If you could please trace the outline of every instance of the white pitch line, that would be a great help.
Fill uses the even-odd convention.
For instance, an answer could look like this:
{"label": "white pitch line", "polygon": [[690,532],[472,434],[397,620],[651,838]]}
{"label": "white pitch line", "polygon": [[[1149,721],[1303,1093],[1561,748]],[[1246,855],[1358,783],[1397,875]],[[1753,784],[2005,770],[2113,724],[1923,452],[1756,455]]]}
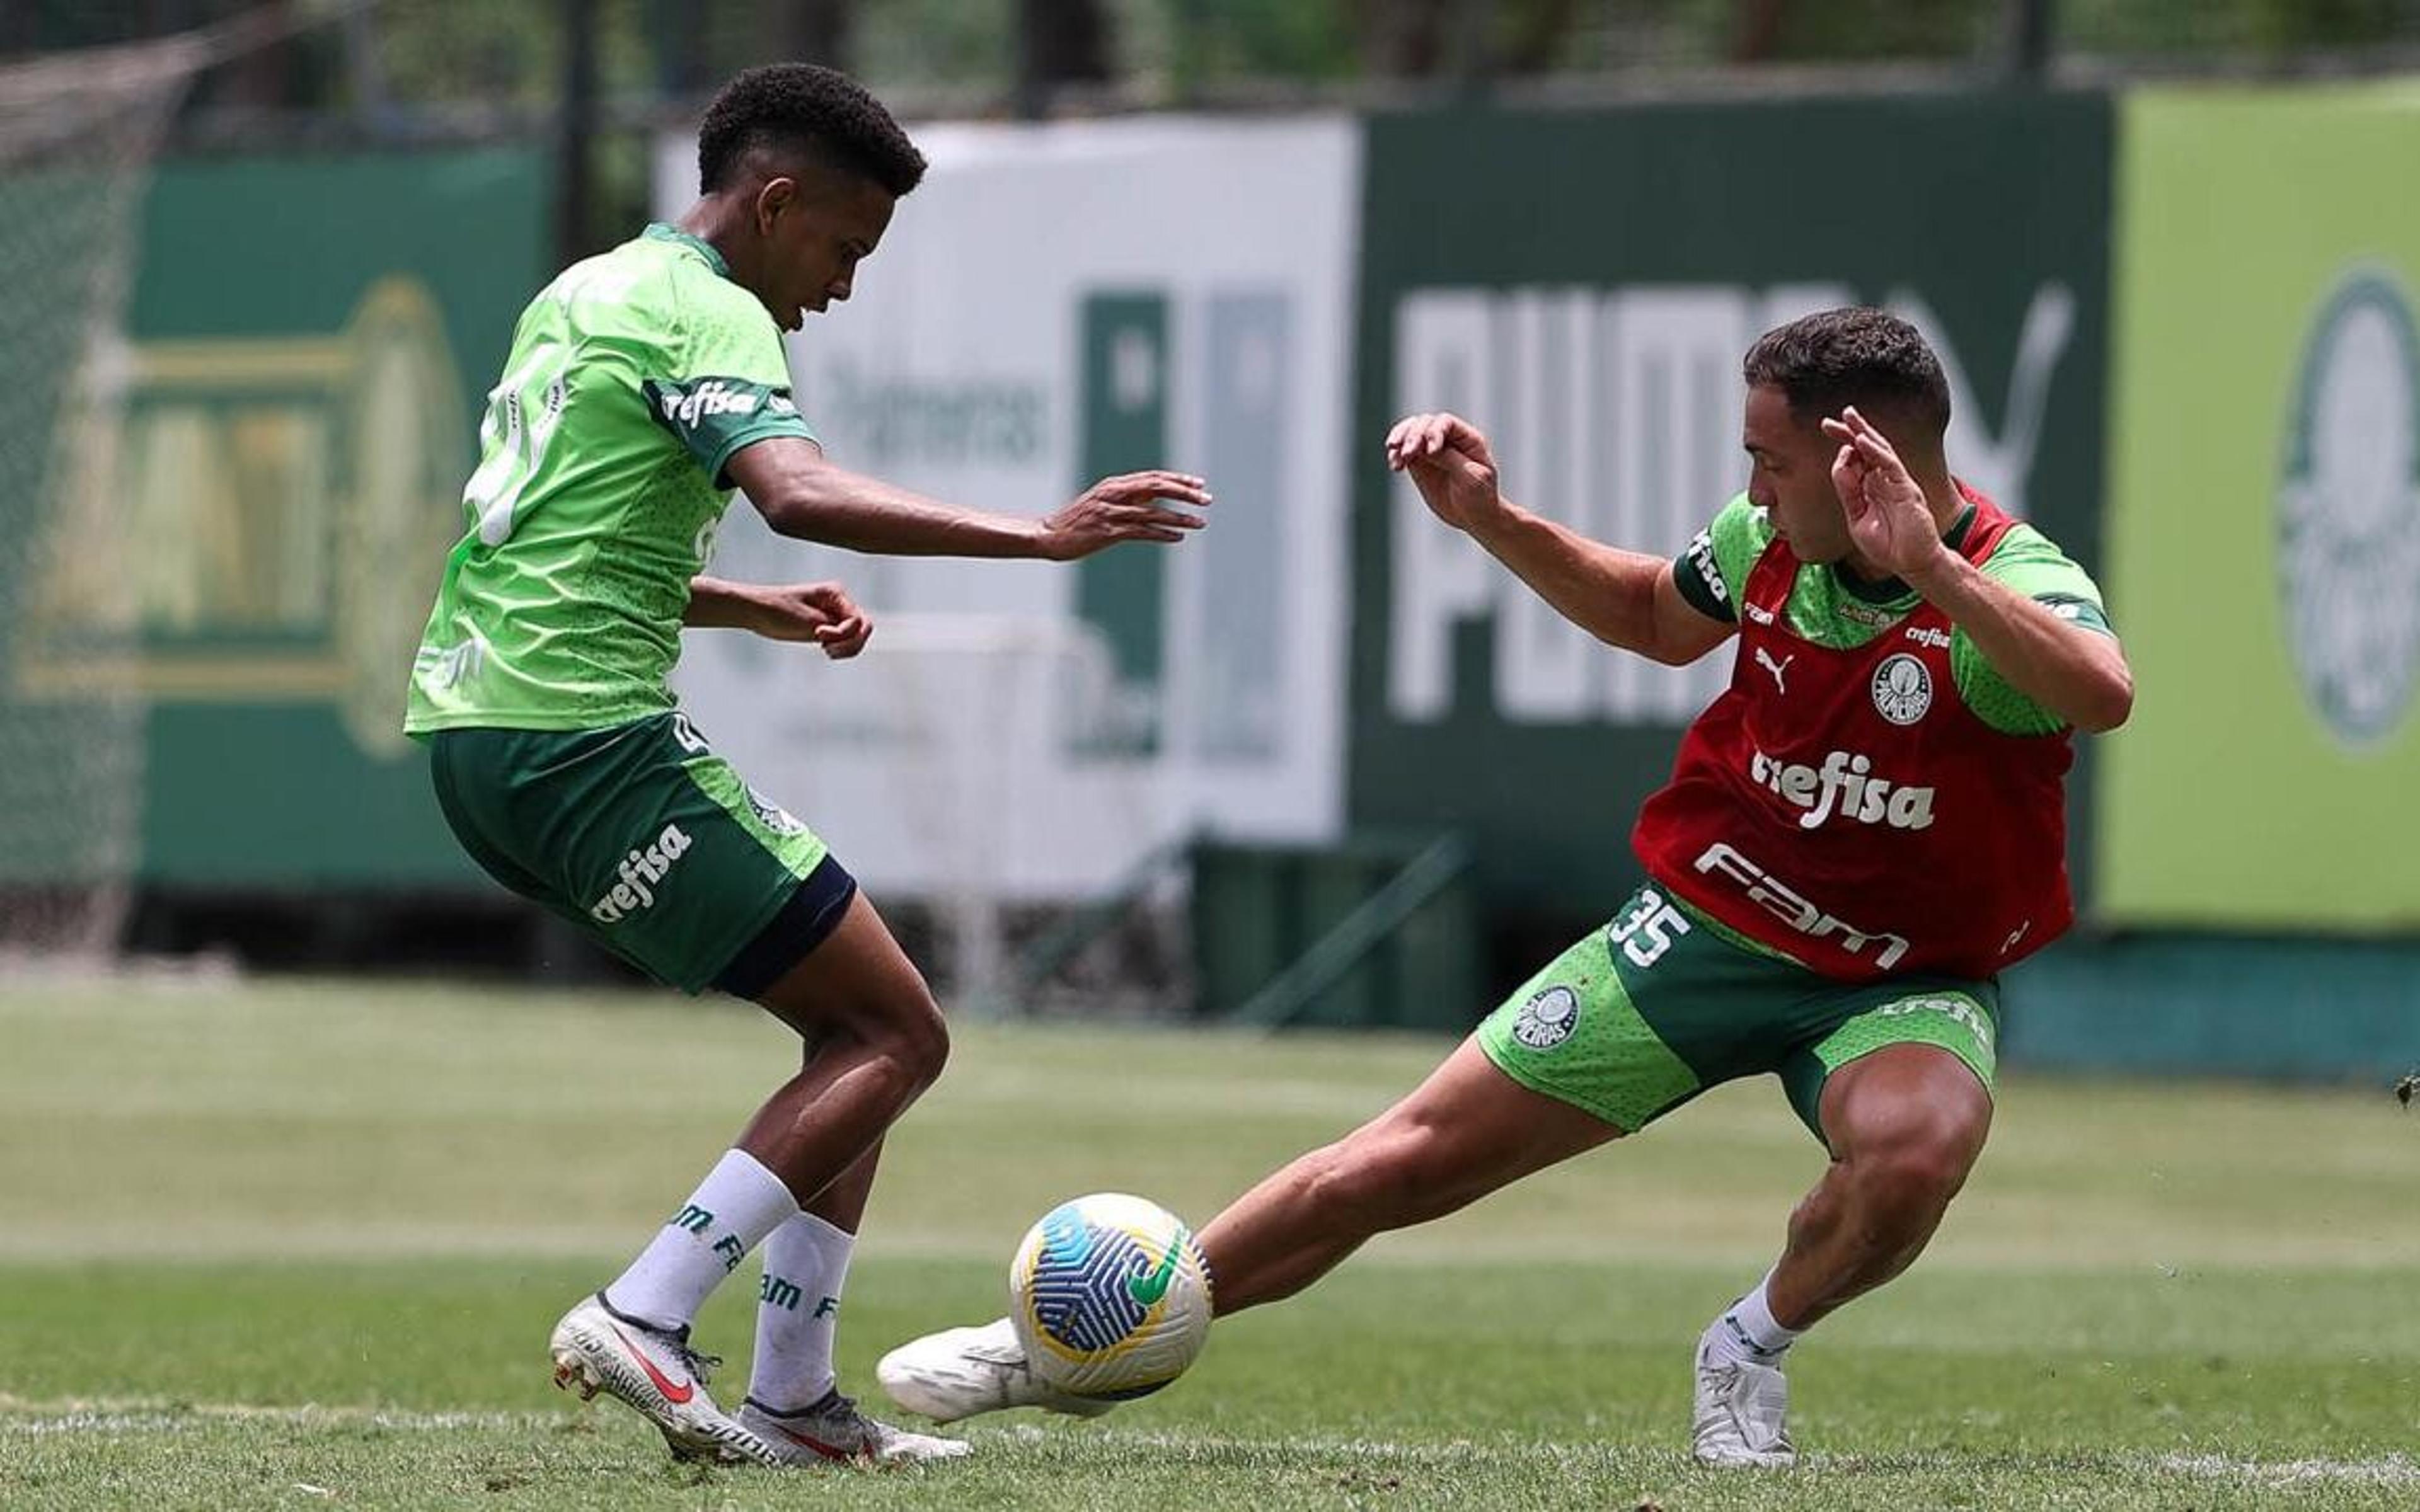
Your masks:
{"label": "white pitch line", "polygon": [[[1112,1428],[1104,1431],[1104,1436],[1114,1435],[1120,1443],[1175,1453],[1227,1450],[1277,1451],[1307,1455],[1362,1457],[1373,1456],[1419,1461],[1433,1460],[1466,1463],[1475,1450],[1487,1447],[1465,1443],[1411,1443],[1366,1438],[1345,1439],[1312,1436],[1259,1439],[1164,1430],[1132,1432]],[[1024,1423],[1011,1428],[1009,1433],[1020,1443],[1038,1443],[1059,1437],[1038,1423]],[[1528,1452],[1543,1447],[1536,1443],[1504,1445],[1506,1452]]]}
{"label": "white pitch line", "polygon": [[529,1413],[482,1412],[427,1412],[341,1406],[273,1406],[247,1403],[194,1403],[150,1398],[74,1398],[37,1401],[0,1392],[0,1434],[37,1434],[69,1432],[160,1432],[193,1427],[197,1420],[262,1421],[302,1427],[335,1425],[363,1426],[411,1431],[442,1431],[475,1427],[535,1428],[560,1423],[561,1417]]}
{"label": "white pitch line", "polygon": [[[435,1432],[474,1428],[541,1430],[561,1427],[565,1414],[404,1411],[336,1406],[271,1406],[249,1403],[173,1403],[149,1397],[33,1400],[0,1392],[0,1436],[95,1432],[117,1434],[173,1432],[194,1428],[200,1420],[268,1422],[303,1428],[328,1425],[370,1426],[396,1431]],[[1497,1444],[1310,1436],[1257,1438],[1166,1430],[1130,1432],[1108,1427],[1084,1437],[1112,1438],[1121,1445],[1174,1455],[1238,1451],[1466,1465],[1475,1453],[1534,1454],[1543,1451],[1575,1458],[1611,1458],[1644,1447],[1512,1442]],[[2399,1453],[2366,1459],[2304,1458],[2272,1461],[2211,1455],[2118,1453],[2102,1457],[2087,1452],[2078,1458],[2114,1472],[2251,1482],[2273,1489],[2300,1485],[2420,1486],[2420,1461]],[[1836,1473],[1949,1472],[1962,1468],[1956,1456],[1938,1455],[1869,1460],[1855,1455],[1834,1457],[1817,1453],[1805,1458],[1806,1470]],[[1032,1447],[1055,1442],[1075,1445],[1082,1441],[1029,1421],[982,1432],[981,1436]]]}
{"label": "white pitch line", "polygon": [[2152,1459],[2149,1467],[2156,1471],[2208,1478],[2254,1480],[2273,1487],[2313,1482],[2374,1485],[2420,1485],[2420,1463],[2399,1453],[2363,1461],[2313,1458],[2271,1462],[2231,1458],[2220,1456],[2170,1454]]}
{"label": "white pitch line", "polygon": [[[2399,1453],[2370,1459],[2342,1460],[2316,1458],[2271,1461],[2207,1455],[2115,1453],[2100,1456],[2087,1452],[2079,1458],[2118,1473],[2253,1481],[2271,1488],[2315,1483],[2388,1486],[2420,1485],[2420,1462]],[[1122,1434],[1122,1442],[1170,1452],[1231,1449],[1466,1463],[1475,1453],[1533,1454],[1543,1451],[1571,1458],[1615,1457],[1622,1451],[1650,1446],[1528,1443],[1406,1443],[1381,1440],[1307,1437],[1259,1440],[1159,1431]],[[1805,1470],[1837,1473],[1955,1472],[1972,1467],[1951,1455],[1870,1458],[1855,1455],[1830,1456],[1818,1452],[1801,1458]],[[1019,1440],[1038,1443],[1051,1435],[1042,1426],[1028,1424],[1012,1430]]]}

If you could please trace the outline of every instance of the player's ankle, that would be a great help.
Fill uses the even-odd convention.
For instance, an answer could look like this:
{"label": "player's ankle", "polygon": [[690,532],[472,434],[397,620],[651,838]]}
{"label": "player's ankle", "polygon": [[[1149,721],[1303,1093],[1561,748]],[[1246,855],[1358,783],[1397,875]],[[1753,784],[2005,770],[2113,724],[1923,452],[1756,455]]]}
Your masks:
{"label": "player's ankle", "polygon": [[1805,1331],[1784,1327],[1774,1317],[1768,1294],[1770,1274],[1725,1311],[1708,1330],[1701,1349],[1712,1363],[1776,1365]]}

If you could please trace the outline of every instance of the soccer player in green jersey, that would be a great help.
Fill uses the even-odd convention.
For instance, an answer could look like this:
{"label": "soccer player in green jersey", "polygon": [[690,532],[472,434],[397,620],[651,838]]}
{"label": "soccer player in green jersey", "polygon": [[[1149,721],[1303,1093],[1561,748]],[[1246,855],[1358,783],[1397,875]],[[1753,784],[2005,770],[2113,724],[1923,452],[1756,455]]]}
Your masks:
{"label": "soccer player in green jersey", "polygon": [[[2133,679],[2091,579],[2048,540],[1954,477],[1944,451],[1950,399],[1940,363],[1912,325],[1877,309],[1816,313],[1767,333],[1745,355],[1743,432],[1749,486],[1673,561],[1594,542],[1506,500],[1485,436],[1452,414],[1415,414],[1391,429],[1385,453],[1443,524],[1464,532],[1560,612],[1613,647],[1679,666],[1735,640],[1730,684],[1685,733],[1671,781],[1645,802],[1632,839],[1649,883],[1498,1007],[1422,1085],[1363,1127],[1271,1174],[1201,1229],[1219,1316],[1293,1296],[1377,1234],[1447,1214],[1522,1177],[1634,1133],[1725,1080],[1771,1073],[1832,1158],[1790,1218],[1777,1262],[1703,1330],[1695,1359],[1692,1454],[1708,1466],[1778,1468],[1793,1463],[1783,1363],[1794,1341],[1832,1311],[1897,1276],[1921,1253],[1981,1151],[1991,1123],[1998,974],[2070,922],[2061,791],[2071,732],[2113,729],[2132,709]],[[1033,1375],[1009,1319],[911,1340],[876,1365],[893,1397],[940,1422],[1024,1404],[1093,1415],[1115,1404],[1060,1394]]]}
{"label": "soccer player in green jersey", "polygon": [[[482,868],[664,981],[694,994],[710,987],[757,1002],[801,1036],[803,1061],[625,1273],[566,1313],[550,1343],[558,1384],[616,1396],[650,1419],[680,1457],[775,1464],[927,1459],[964,1453],[963,1443],[903,1432],[867,1418],[838,1390],[831,1363],[835,1311],[886,1130],[943,1069],[948,1034],[926,984],[822,840],[752,789],[679,713],[667,685],[683,625],[739,628],[851,657],[867,642],[869,620],[838,585],[750,586],[700,576],[735,485],[781,534],[870,552],[1074,561],[1124,541],[1174,542],[1202,523],[1202,480],[1164,471],[1106,478],[1046,518],[1012,517],[945,504],[849,471],[827,459],[792,398],[780,332],[845,299],[925,162],[880,102],[842,73],[793,63],[742,72],[716,98],[699,130],[700,197],[683,216],[559,274],[524,311],[481,430],[482,457],[464,492],[465,532],[450,554],[411,678],[407,730],[428,744],[435,792],[451,828]],[[708,1397],[689,1327],[703,1300],[761,1242],[766,1250],[753,1370],[744,1405],[728,1415]]]}

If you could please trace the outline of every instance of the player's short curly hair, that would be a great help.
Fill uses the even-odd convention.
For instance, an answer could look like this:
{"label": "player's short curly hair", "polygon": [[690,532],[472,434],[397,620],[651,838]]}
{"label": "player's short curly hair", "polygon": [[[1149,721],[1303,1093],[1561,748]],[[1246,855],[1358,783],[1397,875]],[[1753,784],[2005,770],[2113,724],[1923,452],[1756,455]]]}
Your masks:
{"label": "player's short curly hair", "polygon": [[1881,309],[1851,306],[1812,314],[1764,333],[1746,353],[1743,371],[1748,385],[1777,387],[1786,397],[1794,417],[1805,423],[1836,414],[1850,405],[1904,412],[1937,436],[1947,428],[1952,408],[1946,378],[1935,355],[1914,325]]}
{"label": "player's short curly hair", "polygon": [[710,193],[728,186],[746,154],[758,147],[791,147],[821,159],[827,164],[867,178],[895,197],[915,189],[926,168],[925,160],[884,106],[859,83],[838,70],[814,64],[783,63],[745,69],[731,80],[710,103],[698,131],[700,192]]}

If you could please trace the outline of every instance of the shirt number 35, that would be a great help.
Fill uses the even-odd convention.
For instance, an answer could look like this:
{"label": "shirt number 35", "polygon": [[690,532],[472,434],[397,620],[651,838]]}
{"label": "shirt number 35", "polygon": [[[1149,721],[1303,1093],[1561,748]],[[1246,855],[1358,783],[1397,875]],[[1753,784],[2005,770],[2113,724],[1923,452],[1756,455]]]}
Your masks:
{"label": "shirt number 35", "polygon": [[1623,955],[1639,967],[1652,967],[1681,935],[1688,933],[1692,927],[1687,918],[1670,904],[1653,888],[1642,888],[1632,905],[1608,925],[1607,940],[1621,947]]}

